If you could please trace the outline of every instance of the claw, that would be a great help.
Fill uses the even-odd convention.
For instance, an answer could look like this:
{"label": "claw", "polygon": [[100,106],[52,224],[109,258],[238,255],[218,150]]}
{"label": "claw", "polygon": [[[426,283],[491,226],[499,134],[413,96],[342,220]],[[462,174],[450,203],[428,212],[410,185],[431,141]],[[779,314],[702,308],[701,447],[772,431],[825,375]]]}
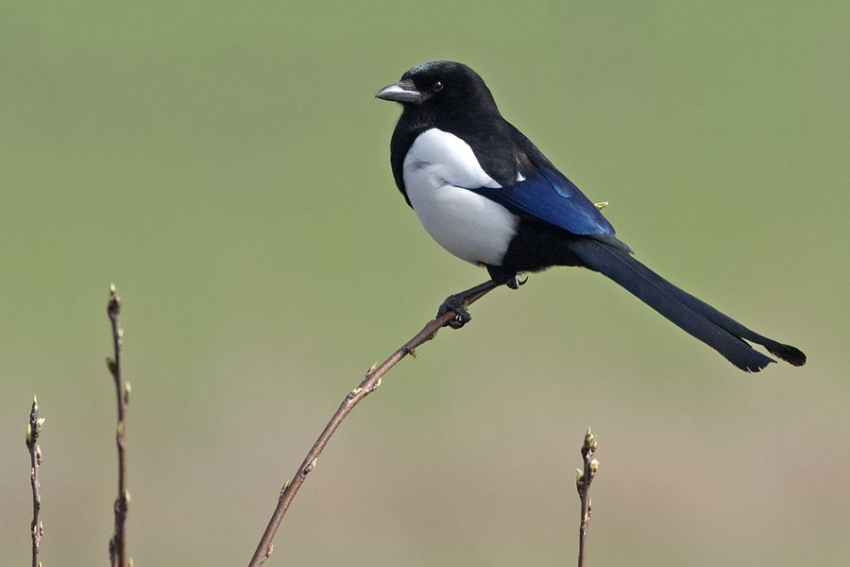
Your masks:
{"label": "claw", "polygon": [[528,280],[528,276],[523,277],[522,279],[517,275],[507,281],[506,285],[511,289],[515,290],[526,283]]}

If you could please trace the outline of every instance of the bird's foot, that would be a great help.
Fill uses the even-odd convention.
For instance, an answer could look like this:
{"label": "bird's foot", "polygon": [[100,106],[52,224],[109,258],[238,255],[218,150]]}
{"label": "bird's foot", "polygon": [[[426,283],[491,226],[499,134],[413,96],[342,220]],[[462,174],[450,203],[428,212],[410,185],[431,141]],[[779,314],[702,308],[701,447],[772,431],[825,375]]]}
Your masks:
{"label": "bird's foot", "polygon": [[450,311],[454,312],[455,316],[448,320],[446,324],[453,329],[459,329],[471,321],[472,317],[466,309],[470,297],[483,295],[488,292],[493,290],[500,286],[505,285],[512,289],[517,289],[528,281],[528,277],[520,278],[517,274],[507,278],[502,278],[492,279],[469,289],[449,296],[446,299],[437,311],[437,317],[441,317]]}
{"label": "bird's foot", "polygon": [[520,279],[516,275],[507,279],[500,278],[491,280],[459,293],[449,296],[439,308],[437,316],[440,317],[451,311],[456,315],[445,324],[454,329],[458,329],[462,327],[471,320],[471,316],[466,309],[468,305],[468,300],[473,297],[482,295],[502,285],[506,285],[513,289],[517,289],[527,281],[527,278]]}
{"label": "bird's foot", "polygon": [[448,297],[439,307],[437,316],[439,317],[451,311],[456,315],[448,321],[447,325],[453,329],[460,329],[471,320],[471,316],[466,309],[466,300],[467,292],[455,294]]}

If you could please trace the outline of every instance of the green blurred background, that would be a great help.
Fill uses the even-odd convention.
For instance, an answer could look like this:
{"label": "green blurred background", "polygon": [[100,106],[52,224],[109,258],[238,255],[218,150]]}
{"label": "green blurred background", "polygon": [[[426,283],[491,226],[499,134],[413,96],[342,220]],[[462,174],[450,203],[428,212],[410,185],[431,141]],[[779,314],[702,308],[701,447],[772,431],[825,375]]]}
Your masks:
{"label": "green blurred background", "polygon": [[485,76],[507,118],[520,127],[593,199],[612,202],[605,214],[648,265],[751,327],[806,350],[810,361],[802,370],[776,364],[760,375],[745,375],[597,274],[564,269],[533,276],[520,292],[500,290],[473,307],[474,323],[460,332],[445,332],[395,369],[341,427],[289,512],[268,565],[569,565],[575,560],[578,510],[573,480],[582,434],[589,423],[601,439],[591,535],[591,565],[845,565],[850,563],[850,326],[848,322],[850,131],[850,3],[833,2],[541,2],[537,3],[207,2],[3,2],[0,35],[0,565],[27,565],[31,514],[24,432],[31,398],[37,392],[42,409],[44,565],[106,565],[115,489],[114,392],[103,360],[111,351],[105,304],[112,281],[124,300],[125,372],[134,389],[130,417],[130,551],[137,565],[241,565],[249,560],[278,494],[337,405],[374,361],[382,359],[419,329],[446,295],[482,281],[484,273],[451,257],[429,239],[392,184],[387,146],[399,109],[372,96],[420,61],[441,58],[465,61]]}

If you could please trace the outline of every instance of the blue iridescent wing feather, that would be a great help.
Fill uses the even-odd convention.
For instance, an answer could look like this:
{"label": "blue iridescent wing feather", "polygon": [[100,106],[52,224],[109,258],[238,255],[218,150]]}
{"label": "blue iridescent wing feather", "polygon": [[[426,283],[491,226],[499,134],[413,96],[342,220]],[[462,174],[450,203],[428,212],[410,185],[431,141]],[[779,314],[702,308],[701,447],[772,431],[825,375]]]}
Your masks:
{"label": "blue iridescent wing feather", "polygon": [[601,234],[614,235],[615,231],[613,227],[590,200],[567,178],[549,163],[536,168],[534,173],[518,181],[512,186],[500,188],[477,188],[472,190],[504,206],[516,214],[533,217],[557,226],[577,235],[597,235]]}

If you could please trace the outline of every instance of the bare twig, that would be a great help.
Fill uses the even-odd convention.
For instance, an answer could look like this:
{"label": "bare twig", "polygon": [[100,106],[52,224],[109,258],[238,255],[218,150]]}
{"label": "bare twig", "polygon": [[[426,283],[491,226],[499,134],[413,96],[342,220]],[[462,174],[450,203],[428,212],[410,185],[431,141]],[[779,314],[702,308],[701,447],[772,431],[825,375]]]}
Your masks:
{"label": "bare twig", "polygon": [[123,342],[123,331],[118,318],[120,313],[121,303],[114,284],[110,284],[110,297],[107,309],[108,316],[111,322],[114,352],[113,358],[107,358],[107,366],[113,377],[116,389],[117,405],[117,421],[116,440],[118,455],[118,495],[114,504],[115,521],[114,526],[114,533],[109,543],[110,563],[112,567],[127,567],[129,564],[127,552],[126,531],[126,524],[130,495],[126,487],[127,467],[126,440],[126,414],[129,401],[130,384],[125,382],[122,375],[121,360],[121,349]]}
{"label": "bare twig", "polygon": [[581,515],[579,539],[579,546],[578,567],[585,567],[587,555],[587,531],[591,513],[591,500],[589,493],[591,484],[598,469],[599,463],[593,456],[597,448],[597,441],[590,428],[588,428],[581,450],[583,461],[583,469],[577,469],[576,485],[581,505]]}
{"label": "bare twig", "polygon": [[34,396],[26,436],[26,445],[29,451],[31,460],[31,483],[33,503],[33,517],[31,525],[32,547],[32,567],[41,567],[40,554],[40,546],[43,533],[43,526],[40,516],[41,502],[39,473],[42,456],[38,440],[45,418],[38,418],[38,407],[37,396]]}
{"label": "bare twig", "polygon": [[[318,458],[327,443],[345,418],[360,401],[379,387],[383,376],[408,354],[415,355],[414,349],[435,337],[439,329],[447,325],[458,316],[455,312],[449,311],[426,323],[422,330],[396,351],[382,363],[370,369],[361,383],[347,395],[318,438],[297,470],[292,480],[287,480],[280,493],[278,503],[250,562],[248,567],[257,567],[263,564],[273,551],[272,541],[292,501],[309,473],[314,470]],[[466,297],[465,304],[470,305],[497,287],[482,285],[475,288],[480,290]]]}

